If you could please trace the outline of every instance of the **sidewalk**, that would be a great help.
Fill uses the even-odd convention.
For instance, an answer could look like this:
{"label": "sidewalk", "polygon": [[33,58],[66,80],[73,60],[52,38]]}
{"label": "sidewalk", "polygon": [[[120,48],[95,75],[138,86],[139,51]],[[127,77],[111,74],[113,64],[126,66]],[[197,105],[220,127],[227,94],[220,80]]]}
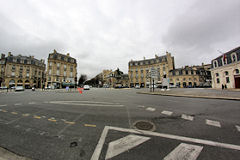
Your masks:
{"label": "sidewalk", "polygon": [[164,96],[170,96],[181,97],[198,98],[215,99],[234,100],[240,101],[240,92],[236,90],[218,90],[214,89],[196,88],[176,88],[172,89],[168,90],[170,91],[164,90],[166,91],[162,91],[159,89],[155,90],[155,92],[151,92],[148,90],[137,92],[139,94],[159,95]]}
{"label": "sidewalk", "polygon": [[0,147],[0,160],[32,160],[28,158],[27,158],[17,155],[12,152],[9,151],[5,149]]}

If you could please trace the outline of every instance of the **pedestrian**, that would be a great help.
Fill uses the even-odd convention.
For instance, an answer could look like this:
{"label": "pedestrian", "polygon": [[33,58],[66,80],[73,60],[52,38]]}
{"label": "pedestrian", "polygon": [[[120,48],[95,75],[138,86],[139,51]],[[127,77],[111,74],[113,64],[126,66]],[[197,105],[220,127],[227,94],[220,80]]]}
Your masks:
{"label": "pedestrian", "polygon": [[222,91],[224,89],[224,85],[222,83]]}
{"label": "pedestrian", "polygon": [[225,83],[225,89],[227,89],[227,85]]}

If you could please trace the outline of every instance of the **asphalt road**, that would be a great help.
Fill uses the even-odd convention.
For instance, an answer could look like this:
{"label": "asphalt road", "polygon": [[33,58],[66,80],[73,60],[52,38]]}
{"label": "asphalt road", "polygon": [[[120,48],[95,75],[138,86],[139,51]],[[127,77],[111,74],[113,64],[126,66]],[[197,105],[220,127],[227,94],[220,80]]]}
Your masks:
{"label": "asphalt road", "polygon": [[[45,91],[31,91],[0,93],[0,146],[20,155],[39,160],[99,160],[109,159],[118,160],[126,159],[133,160],[164,159],[209,160],[217,159],[218,160],[238,160],[240,156],[240,101],[208,99],[173,97],[137,94],[135,89],[93,89],[85,91],[81,95],[77,91],[67,92],[63,90]],[[136,129],[136,124],[144,129],[149,127],[150,131],[141,131]]]}

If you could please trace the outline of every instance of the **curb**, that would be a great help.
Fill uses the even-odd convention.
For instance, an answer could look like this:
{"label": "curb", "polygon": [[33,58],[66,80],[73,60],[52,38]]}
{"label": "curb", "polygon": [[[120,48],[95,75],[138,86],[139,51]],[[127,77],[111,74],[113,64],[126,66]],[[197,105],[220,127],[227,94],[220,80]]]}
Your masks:
{"label": "curb", "polygon": [[4,148],[0,147],[0,160],[31,160],[31,159],[24,157],[18,155]]}
{"label": "curb", "polygon": [[231,100],[240,101],[240,98],[234,97],[223,97],[209,96],[205,96],[189,95],[184,95],[172,94],[168,94],[156,92],[155,93],[145,92],[135,92],[138,94],[142,94],[155,95],[166,96],[181,97],[193,98],[197,98],[212,99],[216,99],[227,100]]}

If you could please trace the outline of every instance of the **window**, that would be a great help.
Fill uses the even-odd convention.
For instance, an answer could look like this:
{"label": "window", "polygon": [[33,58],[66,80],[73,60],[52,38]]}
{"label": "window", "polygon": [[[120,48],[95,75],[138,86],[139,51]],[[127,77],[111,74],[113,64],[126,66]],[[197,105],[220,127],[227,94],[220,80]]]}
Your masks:
{"label": "window", "polygon": [[214,62],[214,66],[215,68],[218,67],[216,59]]}
{"label": "window", "polygon": [[71,66],[70,69],[71,72],[73,72],[73,66]]}
{"label": "window", "polygon": [[28,74],[27,72],[26,77],[29,77],[29,73]]}
{"label": "window", "polygon": [[52,62],[51,63],[50,61],[49,66],[52,66]]}
{"label": "window", "polygon": [[59,69],[58,71],[57,69],[57,75],[61,74],[60,73]]}
{"label": "window", "polygon": [[51,75],[51,70],[49,70],[49,75]]}
{"label": "window", "polygon": [[191,72],[192,76],[194,74],[192,69]]}
{"label": "window", "polygon": [[216,79],[217,83],[221,83],[220,82],[219,78]]}
{"label": "window", "polygon": [[179,78],[177,78],[177,81],[179,81]]}
{"label": "window", "polygon": [[219,73],[216,73],[216,77],[220,76],[219,75]]}
{"label": "window", "polygon": [[225,71],[225,75],[228,75],[228,71]]}
{"label": "window", "polygon": [[51,77],[48,77],[48,81],[51,81]]}
{"label": "window", "polygon": [[64,71],[64,76],[66,76],[66,71]]}
{"label": "window", "polygon": [[191,78],[189,78],[189,81],[191,81]]}
{"label": "window", "polygon": [[230,56],[232,56],[232,62],[236,62],[236,53],[234,53]]}
{"label": "window", "polygon": [[70,77],[73,77],[73,73],[71,71],[70,73]]}
{"label": "window", "polygon": [[15,76],[15,72],[12,72],[11,75],[14,76]]}
{"label": "window", "polygon": [[239,69],[235,69],[236,74],[239,74]]}
{"label": "window", "polygon": [[188,75],[188,71],[187,70],[185,71],[186,75]]}
{"label": "window", "polygon": [[187,79],[183,78],[184,81]]}
{"label": "window", "polygon": [[229,77],[226,77],[226,83],[230,83]]}
{"label": "window", "polygon": [[56,77],[56,81],[59,81],[59,77]]}
{"label": "window", "polygon": [[60,67],[60,63],[57,63],[57,67]]}

